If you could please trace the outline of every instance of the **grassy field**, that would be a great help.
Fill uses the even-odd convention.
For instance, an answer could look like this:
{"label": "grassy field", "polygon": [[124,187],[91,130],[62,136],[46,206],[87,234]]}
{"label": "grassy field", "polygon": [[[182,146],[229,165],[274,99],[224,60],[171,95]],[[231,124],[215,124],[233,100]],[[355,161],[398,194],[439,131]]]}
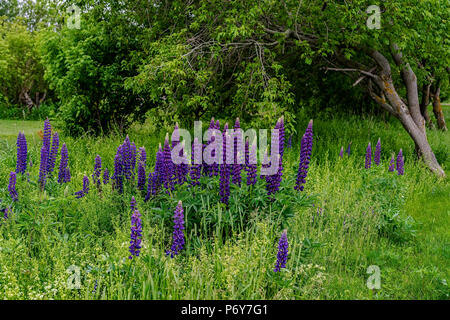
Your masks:
{"label": "grassy field", "polygon": [[[0,199],[9,204],[8,186],[9,172],[15,169],[15,141],[19,130],[24,130],[29,144],[29,156],[33,163],[28,176],[18,177],[17,186],[19,201],[13,204],[13,214],[0,225],[0,299],[450,299],[450,187],[448,179],[438,179],[414,158],[412,141],[396,121],[382,122],[376,119],[355,117],[350,119],[314,120],[314,142],[311,165],[304,191],[300,193],[293,190],[298,163],[299,147],[298,137],[293,138],[293,148],[286,151],[282,186],[274,203],[266,198],[263,180],[258,179],[255,189],[232,186],[229,210],[218,204],[218,178],[202,178],[202,186],[191,189],[184,185],[176,189],[172,196],[162,194],[146,203],[141,193],[127,185],[123,195],[117,195],[107,184],[100,195],[93,185],[86,198],[76,199],[72,193],[81,189],[83,175],[92,175],[95,156],[99,153],[105,166],[112,172],[114,155],[125,136],[115,135],[101,138],[83,137],[78,139],[62,136],[61,141],[67,143],[72,180],[67,186],[60,186],[54,178],[49,181],[45,195],[40,193],[36,185],[39,168],[39,152],[41,144],[37,131],[44,125],[38,122],[17,122],[0,120]],[[183,200],[186,222],[186,249],[173,259],[164,255],[171,243],[173,212],[178,200]],[[138,147],[145,146],[148,156],[148,167],[153,168],[158,144],[163,141],[165,133],[149,126],[135,126],[128,134]],[[140,257],[129,261],[130,214],[129,203],[132,196],[136,198],[143,222],[143,247]],[[429,140],[446,172],[450,174],[450,133],[429,131]],[[284,227],[288,230],[289,257],[286,269],[274,274],[278,240]],[[369,141],[374,147],[379,137],[382,144],[382,163],[368,170],[364,170],[364,152]],[[388,172],[389,158],[402,147],[405,158],[405,176]],[[371,264],[380,267],[381,289],[368,289],[366,282],[370,275],[366,271]],[[80,272],[80,289],[68,289],[67,282],[73,280],[74,269]],[[341,159],[337,156],[341,147],[345,147],[352,141],[352,154]],[[298,118],[298,132],[303,133],[309,119]]]}

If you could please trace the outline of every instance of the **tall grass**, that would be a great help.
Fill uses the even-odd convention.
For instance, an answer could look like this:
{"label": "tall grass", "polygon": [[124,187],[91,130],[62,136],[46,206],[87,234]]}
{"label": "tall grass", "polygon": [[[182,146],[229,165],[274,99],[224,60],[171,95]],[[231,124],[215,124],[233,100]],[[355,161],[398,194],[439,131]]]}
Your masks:
{"label": "tall grass", "polygon": [[[218,201],[218,181],[204,180],[203,187],[193,192],[181,187],[172,197],[166,195],[145,203],[141,194],[126,187],[124,196],[118,196],[107,186],[100,197],[92,184],[90,193],[84,199],[74,199],[73,193],[82,188],[82,176],[92,174],[95,155],[100,154],[104,164],[112,173],[114,154],[124,137],[117,134],[100,138],[84,137],[77,139],[61,137],[68,147],[72,181],[67,187],[50,180],[46,194],[39,193],[35,183],[38,172],[40,140],[33,130],[26,131],[32,165],[29,183],[26,177],[18,178],[17,186],[19,201],[14,204],[14,214],[0,225],[0,299],[445,299],[449,298],[450,221],[449,182],[432,175],[413,155],[414,145],[398,123],[359,118],[322,120],[315,118],[312,160],[304,192],[291,191],[298,164],[299,149],[298,136],[293,141],[293,148],[286,151],[283,181],[277,200],[272,204],[265,199],[262,181],[254,190],[231,188],[230,209],[226,210]],[[9,201],[7,187],[9,174],[15,167],[15,139],[18,133],[7,130],[0,120],[0,200]],[[183,200],[186,222],[186,250],[173,259],[164,255],[171,242],[171,219],[178,200]],[[129,202],[133,194],[136,198],[143,222],[143,247],[139,258],[127,260],[130,232],[130,215]],[[129,131],[131,141],[147,149],[149,166],[154,167],[154,155],[165,134],[157,131],[150,135],[140,126]],[[448,171],[450,167],[449,156],[450,134],[432,131],[428,137],[439,160]],[[289,256],[286,269],[274,274],[278,239],[283,228],[288,228]],[[381,165],[364,170],[364,153],[369,140],[374,145],[379,137],[382,143]],[[401,177],[387,171],[390,155],[402,148],[405,153],[405,175]],[[379,266],[381,273],[381,289],[367,289],[367,268],[371,265]],[[68,287],[73,271],[67,271],[71,265],[80,269],[81,287],[73,290]],[[338,157],[340,146],[346,147],[352,141],[351,156]],[[308,119],[299,117],[298,132],[303,132]]]}

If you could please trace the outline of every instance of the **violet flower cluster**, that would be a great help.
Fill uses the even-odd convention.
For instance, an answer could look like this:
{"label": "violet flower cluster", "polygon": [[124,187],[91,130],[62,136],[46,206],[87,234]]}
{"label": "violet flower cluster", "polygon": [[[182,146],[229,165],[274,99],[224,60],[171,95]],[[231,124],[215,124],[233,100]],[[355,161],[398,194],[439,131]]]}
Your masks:
{"label": "violet flower cluster", "polygon": [[135,209],[131,217],[131,226],[130,243],[129,250],[130,254],[129,259],[133,259],[133,257],[138,257],[140,253],[142,237],[142,228],[141,215],[138,209]]}
{"label": "violet flower cluster", "polygon": [[184,217],[183,212],[182,201],[180,200],[174,212],[174,223],[173,240],[172,245],[170,249],[166,251],[166,255],[170,255],[171,259],[182,250],[185,243],[184,231]]}
{"label": "violet flower cluster", "polygon": [[279,241],[278,248],[277,259],[275,267],[274,272],[279,272],[281,268],[285,268],[286,266],[288,255],[288,247],[287,230],[284,230]]}
{"label": "violet flower cluster", "polygon": [[371,146],[370,141],[366,149],[365,160],[365,169],[369,169],[371,167],[371,163],[372,155]]}
{"label": "violet flower cluster", "polygon": [[13,170],[11,173],[10,171],[10,176],[8,188],[9,194],[14,202],[18,200],[18,195],[16,189],[16,174]]}
{"label": "violet flower cluster", "polygon": [[51,174],[52,173],[54,169],[59,148],[59,136],[57,132],[56,131],[53,135],[52,144],[51,151],[50,149],[50,154],[48,155],[47,168],[47,174]]}
{"label": "violet flower cluster", "polygon": [[61,150],[60,165],[59,164],[58,183],[61,183],[59,184],[70,182],[71,178],[70,176],[70,172],[68,166],[68,151],[65,142],[62,146]]}
{"label": "violet flower cluster", "polygon": [[378,166],[380,164],[381,152],[381,143],[380,139],[378,139],[375,150],[374,157],[374,163]]}
{"label": "violet flower cluster", "polygon": [[310,120],[307,128],[301,140],[301,145],[300,156],[299,167],[297,175],[296,184],[294,188],[296,190],[303,191],[304,187],[303,184],[305,184],[310,161],[313,143],[313,120]]}
{"label": "violet flower cluster", "polygon": [[16,173],[19,173],[24,174],[27,168],[27,143],[25,135],[23,132],[19,132],[16,145],[17,145],[17,156]]}
{"label": "violet flower cluster", "polygon": [[81,198],[87,195],[89,191],[89,180],[88,176],[84,175],[83,180],[83,186],[82,190],[75,192],[76,198]]}
{"label": "violet flower cluster", "polygon": [[397,156],[396,163],[396,169],[398,173],[398,175],[404,175],[404,160],[402,152],[402,150],[401,148]]}

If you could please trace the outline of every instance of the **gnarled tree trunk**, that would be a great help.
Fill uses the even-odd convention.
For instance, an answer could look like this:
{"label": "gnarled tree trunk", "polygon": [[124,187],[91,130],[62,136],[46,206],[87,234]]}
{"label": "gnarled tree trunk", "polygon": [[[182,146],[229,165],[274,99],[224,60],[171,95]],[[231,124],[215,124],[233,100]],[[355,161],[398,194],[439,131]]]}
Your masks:
{"label": "gnarled tree trunk", "polygon": [[[402,56],[396,45],[392,45],[392,56],[396,64],[400,67],[403,81],[407,90],[407,104],[402,99],[397,92],[393,83],[390,64],[388,60],[379,52],[375,50],[369,50],[368,53],[377,64],[380,70],[378,74],[369,74],[368,88],[370,94],[375,101],[394,116],[398,118],[415,143],[416,151],[431,171],[440,176],[445,176],[445,172],[439,164],[431,148],[427,139],[425,124],[425,120],[421,113],[418,95],[417,84],[417,79],[409,64],[404,64],[402,60]],[[372,82],[373,81],[378,88],[379,93],[375,92]]]}
{"label": "gnarled tree trunk", "polygon": [[437,126],[440,130],[447,131],[447,129],[444,115],[442,109],[440,98],[440,81],[438,81],[435,89],[433,92],[433,112],[436,118],[437,124]]}

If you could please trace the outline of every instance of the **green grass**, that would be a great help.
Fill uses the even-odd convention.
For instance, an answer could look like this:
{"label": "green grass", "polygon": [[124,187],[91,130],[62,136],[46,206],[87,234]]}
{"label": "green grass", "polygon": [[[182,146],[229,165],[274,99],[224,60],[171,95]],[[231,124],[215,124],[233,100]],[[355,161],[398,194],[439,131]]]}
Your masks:
{"label": "green grass", "polygon": [[[72,182],[65,187],[50,180],[45,194],[39,193],[35,183],[38,176],[40,141],[36,133],[42,127],[41,123],[0,121],[0,199],[9,204],[7,185],[9,174],[15,167],[15,140],[19,129],[26,131],[32,163],[29,183],[26,176],[18,178],[17,187],[19,199],[10,218],[0,226],[0,299],[354,299],[449,299],[450,231],[450,187],[447,179],[438,179],[414,158],[412,141],[396,121],[382,122],[376,119],[350,119],[314,120],[314,145],[311,164],[304,193],[308,199],[292,190],[298,164],[298,138],[293,141],[294,148],[286,151],[283,184],[275,202],[267,201],[262,180],[253,190],[233,188],[229,210],[218,204],[218,180],[204,179],[202,187],[191,191],[184,186],[174,192],[173,196],[164,195],[145,203],[141,194],[127,187],[123,196],[118,196],[106,185],[100,197],[93,184],[87,198],[75,199],[72,194],[81,188],[83,174],[91,175],[96,154],[102,155],[103,165],[112,171],[114,154],[124,137],[117,135],[100,138],[84,137],[77,139],[61,137],[68,147]],[[171,221],[174,208],[179,199],[183,200],[186,219],[186,250],[173,260],[164,255],[171,242]],[[140,258],[128,260],[130,221],[129,201],[133,194],[136,198],[143,220],[143,248]],[[129,133],[131,140],[146,147],[150,166],[154,167],[154,153],[166,133],[146,125],[133,127]],[[449,175],[450,134],[431,130],[428,137],[438,159]],[[288,229],[289,257],[286,269],[278,274],[274,274],[278,239],[284,227]],[[364,152],[369,140],[374,146],[379,137],[382,143],[382,165],[364,170]],[[401,148],[405,153],[405,175],[401,177],[387,171],[390,155]],[[381,290],[371,290],[366,287],[369,265],[378,265],[381,273]],[[67,270],[73,264],[81,269],[81,289],[69,290],[66,285],[70,275]],[[338,159],[339,149],[352,141],[352,155]],[[308,118],[298,118],[298,132],[304,132]],[[94,293],[95,280],[98,285]]]}

